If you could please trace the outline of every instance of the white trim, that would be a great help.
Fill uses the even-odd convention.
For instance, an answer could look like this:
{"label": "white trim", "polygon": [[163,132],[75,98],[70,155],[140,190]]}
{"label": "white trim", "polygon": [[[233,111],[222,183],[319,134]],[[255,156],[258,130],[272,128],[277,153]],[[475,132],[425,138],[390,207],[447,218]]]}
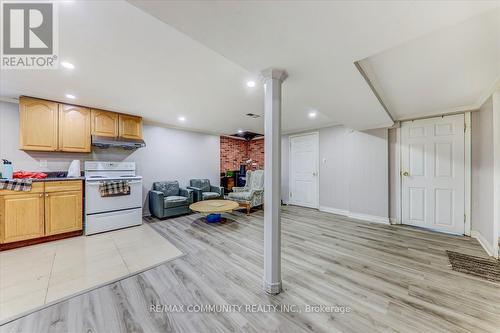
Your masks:
{"label": "white trim", "polygon": [[[319,209],[320,201],[320,160],[320,156],[319,152],[320,150],[319,131],[312,131],[314,132],[309,132],[292,135],[288,137],[289,142],[288,147],[288,168],[289,182],[288,187],[288,204],[312,208]],[[297,204],[294,200],[293,195],[291,198],[289,194],[293,193],[293,189],[292,182],[293,184],[292,169],[292,154],[291,150],[292,146],[292,139],[298,137],[304,136],[308,136],[313,134],[316,138],[316,156],[317,154],[316,163],[316,174],[317,172],[316,181],[316,198],[317,200],[316,205],[306,206]]]}
{"label": "white trim", "polygon": [[466,112],[464,116],[464,124],[465,128],[464,139],[464,158],[465,166],[464,171],[465,175],[464,192],[465,197],[464,200],[464,209],[465,217],[464,234],[470,237],[471,233],[471,193],[472,189],[471,170],[471,149],[471,112]]}
{"label": "white trim", "polygon": [[350,218],[364,221],[369,222],[385,224],[391,224],[389,219],[388,217],[384,217],[366,214],[360,213],[350,212],[347,210],[324,206],[320,206],[319,209],[320,211],[348,217]]}
{"label": "white trim", "polygon": [[348,217],[369,222],[381,223],[382,224],[390,224],[390,221],[388,217],[375,216],[373,215],[358,213],[349,212]]}
{"label": "white trim", "polygon": [[324,206],[320,206],[319,209],[320,211],[334,214],[339,215],[348,216],[350,211],[341,209],[330,207]]}
{"label": "white trim", "polygon": [[483,236],[482,234],[475,230],[472,230],[471,233],[471,237],[477,239],[480,244],[487,253],[488,255],[493,257],[495,256],[495,252],[494,250]]}

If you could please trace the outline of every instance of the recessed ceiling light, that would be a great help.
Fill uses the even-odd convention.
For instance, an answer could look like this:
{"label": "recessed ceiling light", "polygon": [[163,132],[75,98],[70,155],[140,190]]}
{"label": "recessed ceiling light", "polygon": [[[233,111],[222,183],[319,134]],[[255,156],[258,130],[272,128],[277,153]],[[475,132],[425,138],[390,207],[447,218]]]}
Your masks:
{"label": "recessed ceiling light", "polygon": [[77,97],[71,94],[65,94],[66,98],[70,99],[74,99]]}
{"label": "recessed ceiling light", "polygon": [[252,88],[256,86],[256,82],[254,81],[247,81],[247,84],[246,82],[247,87],[248,87]]}
{"label": "recessed ceiling light", "polygon": [[311,111],[308,113],[308,117],[312,119],[316,118],[317,114],[317,112],[315,111]]}
{"label": "recessed ceiling light", "polygon": [[62,66],[67,69],[73,69],[76,67],[73,64],[65,61],[63,61],[62,63],[61,61],[61,66]]}
{"label": "recessed ceiling light", "polygon": [[240,129],[239,128],[238,133],[240,133],[240,134],[244,132],[244,131]]}
{"label": "recessed ceiling light", "polygon": [[183,122],[187,119],[183,116],[179,116],[178,119],[178,121]]}

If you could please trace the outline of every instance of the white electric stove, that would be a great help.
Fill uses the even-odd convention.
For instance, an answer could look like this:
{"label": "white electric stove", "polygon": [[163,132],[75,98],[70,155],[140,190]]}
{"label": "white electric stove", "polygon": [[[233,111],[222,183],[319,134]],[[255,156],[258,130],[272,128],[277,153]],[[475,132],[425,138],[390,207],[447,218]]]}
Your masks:
{"label": "white electric stove", "polygon": [[[86,211],[85,234],[88,235],[142,224],[142,177],[136,174],[136,169],[135,162],[106,162],[86,161],[84,165],[85,175],[85,205]],[[130,187],[130,194],[128,195],[105,197],[101,197],[99,186],[103,181],[127,180]]]}

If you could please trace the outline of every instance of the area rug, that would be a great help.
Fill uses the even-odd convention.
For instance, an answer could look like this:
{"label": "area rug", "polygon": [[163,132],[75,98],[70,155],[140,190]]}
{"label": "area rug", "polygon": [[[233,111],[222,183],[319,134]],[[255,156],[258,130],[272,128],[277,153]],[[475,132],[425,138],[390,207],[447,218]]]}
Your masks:
{"label": "area rug", "polygon": [[451,251],[446,251],[451,265],[453,270],[456,271],[472,275],[494,282],[500,282],[500,262],[496,260],[492,259],[484,258],[473,256]]}

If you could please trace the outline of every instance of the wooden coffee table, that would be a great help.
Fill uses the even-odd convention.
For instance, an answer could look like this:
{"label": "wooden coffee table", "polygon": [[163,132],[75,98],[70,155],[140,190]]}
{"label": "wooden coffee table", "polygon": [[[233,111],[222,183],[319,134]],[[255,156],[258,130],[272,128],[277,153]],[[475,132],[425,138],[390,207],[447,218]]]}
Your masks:
{"label": "wooden coffee table", "polygon": [[228,212],[233,210],[239,207],[239,204],[237,202],[230,200],[204,200],[206,201],[201,201],[191,204],[189,207],[191,210],[202,213],[207,215],[206,219],[208,223],[221,222],[221,213]]}

